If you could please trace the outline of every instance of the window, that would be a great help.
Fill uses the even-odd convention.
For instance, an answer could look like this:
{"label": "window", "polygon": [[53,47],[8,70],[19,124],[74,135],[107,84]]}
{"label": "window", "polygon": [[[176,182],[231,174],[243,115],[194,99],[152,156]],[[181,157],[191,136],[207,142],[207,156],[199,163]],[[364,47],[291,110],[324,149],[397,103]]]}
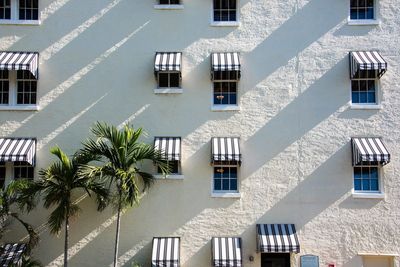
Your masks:
{"label": "window", "polygon": [[350,19],[353,20],[374,20],[375,18],[375,11],[374,0],[350,0]]}
{"label": "window", "polygon": [[213,191],[216,192],[222,192],[220,193],[229,192],[238,192],[238,180],[237,169],[239,169],[235,166],[214,166],[213,183]]}
{"label": "window", "polygon": [[378,104],[377,97],[377,85],[378,83],[376,79],[377,75],[375,70],[367,70],[363,71],[359,71],[355,74],[353,79],[351,81],[351,98],[352,104]]}
{"label": "window", "polygon": [[212,75],[214,76],[213,85],[213,105],[237,105],[237,95],[238,75],[238,71],[217,71]]}
{"label": "window", "polygon": [[0,188],[4,188],[5,181],[6,175],[6,169],[5,162],[0,162]]}
{"label": "window", "polygon": [[178,0],[161,0],[159,1],[160,5],[179,5],[180,3],[180,1]]}
{"label": "window", "polygon": [[[170,169],[170,173],[173,174],[180,174],[179,161],[175,160],[171,161],[168,161],[168,164]],[[158,166],[157,170],[158,174],[161,174],[162,172],[160,168]]]}
{"label": "window", "polygon": [[159,72],[158,75],[158,88],[180,88],[180,73],[168,72]]}
{"label": "window", "polygon": [[12,21],[12,23],[19,21],[23,21],[27,22],[32,21],[39,21],[39,0],[0,0],[0,20],[5,20],[2,22]]}
{"label": "window", "polygon": [[236,22],[237,20],[237,1],[235,0],[213,0],[213,21],[218,22]]}
{"label": "window", "polygon": [[380,192],[379,183],[379,171],[377,166],[356,166],[358,167],[354,167],[354,191],[357,192]]}
{"label": "window", "polygon": [[30,71],[22,70],[13,71],[1,70],[0,73],[0,105],[15,106],[31,106],[37,104],[37,81]]}
{"label": "window", "polygon": [[14,178],[15,180],[20,179],[33,179],[34,177],[34,167],[26,162],[20,162],[16,161],[18,162],[14,162]]}

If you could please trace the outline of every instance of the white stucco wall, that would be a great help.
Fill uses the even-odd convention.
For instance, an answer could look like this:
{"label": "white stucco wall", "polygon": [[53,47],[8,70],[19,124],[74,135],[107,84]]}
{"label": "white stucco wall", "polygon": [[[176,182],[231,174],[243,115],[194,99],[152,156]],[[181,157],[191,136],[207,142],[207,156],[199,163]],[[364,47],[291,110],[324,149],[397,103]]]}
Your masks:
{"label": "white stucco wall", "polygon": [[[53,161],[48,151],[55,143],[71,154],[89,134],[89,128],[97,119],[118,125],[125,122],[144,127],[150,136],[144,140],[151,143],[153,136],[182,136],[182,168],[185,180],[158,180],[137,208],[129,210],[123,217],[120,249],[121,261],[126,267],[134,259],[149,267],[152,236],[180,236],[182,267],[211,266],[211,236],[242,236],[244,267],[260,267],[260,255],[256,253],[256,223],[295,223],[300,241],[302,253],[292,256],[292,266],[299,266],[299,256],[306,254],[319,255],[321,267],[333,262],[335,266],[362,267],[363,261],[360,252],[400,254],[399,220],[400,216],[400,191],[398,186],[400,130],[399,60],[400,0],[377,0],[379,25],[351,26],[347,24],[349,0],[287,0],[240,0],[240,27],[210,27],[211,0],[183,0],[184,10],[155,10],[153,0],[41,0],[41,26],[0,25],[0,51],[36,51],[40,52],[39,111],[0,111],[0,135],[8,137],[32,136],[38,139],[36,171]],[[71,227],[71,266],[107,266],[112,263],[115,223],[112,210],[97,213],[91,200],[83,200],[82,205],[83,212]],[[350,136],[382,136],[391,156],[391,163],[382,169],[382,182],[385,199],[353,199],[351,192],[353,185],[351,159]],[[380,81],[381,110],[354,110],[349,107],[350,91],[348,52],[354,50],[378,50],[388,63],[388,70]],[[243,161],[239,177],[241,198],[211,198],[210,139],[215,136],[240,136]],[[240,111],[211,112],[210,53],[216,51],[241,52],[242,76],[239,86]],[[156,95],[152,92],[156,85],[153,73],[155,51],[183,51],[183,95]],[[41,232],[41,242],[33,255],[48,266],[62,266],[63,239],[50,236],[43,224],[49,211],[39,210],[25,217]],[[23,235],[19,228],[5,237],[14,241]],[[399,258],[395,257],[395,266],[399,267]],[[250,255],[255,257],[254,263],[248,260]]]}

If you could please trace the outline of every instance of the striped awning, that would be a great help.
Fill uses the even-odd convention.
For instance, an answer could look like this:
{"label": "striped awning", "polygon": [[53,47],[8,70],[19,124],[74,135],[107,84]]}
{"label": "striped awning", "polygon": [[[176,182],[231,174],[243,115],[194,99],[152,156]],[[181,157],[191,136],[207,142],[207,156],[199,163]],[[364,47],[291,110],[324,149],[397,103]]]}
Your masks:
{"label": "striped awning", "polygon": [[152,267],[180,267],[180,237],[153,237],[152,258]]}
{"label": "striped awning", "polygon": [[240,237],[212,237],[212,259],[214,267],[242,267],[242,266],[241,239]]}
{"label": "striped awning", "polygon": [[214,71],[240,71],[240,67],[239,54],[238,52],[226,52],[224,53],[212,53],[211,56],[211,70]]}
{"label": "striped awning", "polygon": [[39,63],[38,60],[39,54],[36,52],[0,52],[0,70],[27,70],[31,72],[36,79],[38,79],[38,67]]}
{"label": "striped awning", "polygon": [[388,151],[380,138],[376,137],[358,137],[351,139],[352,146],[353,162],[353,166],[358,165],[374,163],[378,163],[384,165],[390,162],[390,155]]}
{"label": "striped awning", "polygon": [[296,232],[295,225],[293,224],[257,224],[257,248],[259,252],[269,252],[286,253],[291,252],[300,253],[300,246]]}
{"label": "striped awning", "polygon": [[211,157],[211,163],[213,164],[223,162],[226,164],[237,165],[241,165],[241,156],[239,142],[240,139],[237,137],[213,137],[211,141],[212,141]]}
{"label": "striped awning", "polygon": [[14,244],[8,243],[10,244],[5,244],[4,246],[0,247],[0,266],[2,267],[15,266],[21,266],[22,262],[22,257],[27,247],[26,244],[22,243],[12,243]]}
{"label": "striped awning", "polygon": [[154,142],[154,148],[162,152],[166,159],[170,161],[175,160],[180,161],[181,159],[181,138],[179,137],[155,137]]}
{"label": "striped awning", "polygon": [[387,68],[387,63],[377,51],[354,51],[350,53],[350,78],[354,78],[357,72],[367,70],[376,70],[378,79],[386,72]]}
{"label": "striped awning", "polygon": [[6,162],[9,161],[13,162],[18,161],[23,161],[28,163],[33,166],[35,162],[36,144],[36,139],[30,138],[0,138],[0,161]]}
{"label": "striped awning", "polygon": [[178,52],[156,52],[155,61],[154,71],[155,73],[160,72],[171,72],[169,71],[176,72],[181,72],[181,59],[182,53]]}

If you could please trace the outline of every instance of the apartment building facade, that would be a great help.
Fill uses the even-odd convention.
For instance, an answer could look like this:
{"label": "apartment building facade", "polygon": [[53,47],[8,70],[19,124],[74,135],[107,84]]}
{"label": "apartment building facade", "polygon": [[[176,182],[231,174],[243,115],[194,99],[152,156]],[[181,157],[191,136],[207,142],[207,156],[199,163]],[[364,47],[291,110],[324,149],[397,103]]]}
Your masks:
{"label": "apartment building facade", "polygon": [[[248,267],[289,266],[399,267],[400,239],[398,232],[400,217],[400,190],[398,186],[400,126],[399,60],[400,2],[396,0],[292,0],[286,1],[263,0],[0,0],[0,182],[4,184],[21,177],[39,179],[38,171],[54,161],[48,150],[56,144],[71,155],[89,135],[89,129],[97,120],[119,125],[128,123],[145,129],[149,135],[142,140],[165,152],[173,172],[164,178],[151,163],[143,167],[157,176],[157,181],[137,206],[127,211],[122,218],[119,260],[122,266],[130,266],[134,260],[145,266],[244,266]],[[109,266],[112,262],[116,213],[110,209],[98,214],[91,199],[79,199],[83,212],[71,225],[70,266]],[[59,238],[49,235],[45,223],[49,211],[39,209],[23,217],[39,230],[41,241],[33,255],[47,266],[61,266],[63,249],[62,234]],[[6,242],[20,242],[24,238],[22,229],[16,228],[4,237]]]}

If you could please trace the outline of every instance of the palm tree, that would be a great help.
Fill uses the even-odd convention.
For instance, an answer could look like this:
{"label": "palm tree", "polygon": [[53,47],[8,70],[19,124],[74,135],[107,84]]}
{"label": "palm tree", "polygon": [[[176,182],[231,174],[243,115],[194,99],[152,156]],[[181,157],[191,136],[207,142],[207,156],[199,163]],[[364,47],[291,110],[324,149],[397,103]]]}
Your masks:
{"label": "palm tree", "polygon": [[97,122],[91,130],[96,137],[96,140],[92,139],[88,139],[84,144],[83,153],[99,156],[99,161],[101,164],[94,166],[87,166],[81,170],[84,175],[109,180],[109,186],[113,185],[116,189],[114,203],[117,209],[117,220],[115,244],[114,257],[114,267],[118,266],[118,253],[121,213],[122,209],[138,204],[140,197],[140,190],[139,185],[143,185],[143,192],[150,187],[154,179],[153,175],[149,173],[141,171],[140,165],[143,161],[148,160],[152,161],[160,168],[163,173],[169,173],[169,168],[167,162],[163,155],[151,145],[139,142],[139,139],[143,132],[142,127],[135,130],[132,126],[126,125],[121,129],[118,129],[105,123]]}
{"label": "palm tree", "polygon": [[29,199],[24,197],[23,191],[30,187],[32,182],[26,179],[19,179],[11,182],[4,188],[0,188],[0,239],[4,230],[8,220],[12,218],[19,222],[25,229],[29,236],[29,240],[27,246],[27,252],[29,253],[34,246],[38,243],[39,239],[38,235],[34,230],[32,226],[20,218],[19,214],[11,209],[13,205],[17,206],[19,210],[24,211],[26,207],[28,211],[32,209],[33,203]]}
{"label": "palm tree", "polygon": [[80,210],[79,205],[73,201],[72,194],[75,189],[83,189],[90,197],[93,193],[96,198],[98,211],[102,210],[107,206],[108,196],[108,189],[102,184],[87,177],[82,177],[78,175],[78,169],[82,164],[86,164],[91,161],[96,159],[95,156],[82,153],[76,153],[70,158],[58,147],[54,147],[49,151],[58,158],[58,161],[53,163],[46,169],[39,170],[39,173],[42,179],[36,182],[24,192],[33,199],[36,195],[43,194],[43,205],[46,209],[55,206],[48,219],[48,225],[52,234],[59,234],[64,223],[65,238],[64,247],[64,267],[67,267],[68,261],[68,250],[70,218],[78,214]]}

